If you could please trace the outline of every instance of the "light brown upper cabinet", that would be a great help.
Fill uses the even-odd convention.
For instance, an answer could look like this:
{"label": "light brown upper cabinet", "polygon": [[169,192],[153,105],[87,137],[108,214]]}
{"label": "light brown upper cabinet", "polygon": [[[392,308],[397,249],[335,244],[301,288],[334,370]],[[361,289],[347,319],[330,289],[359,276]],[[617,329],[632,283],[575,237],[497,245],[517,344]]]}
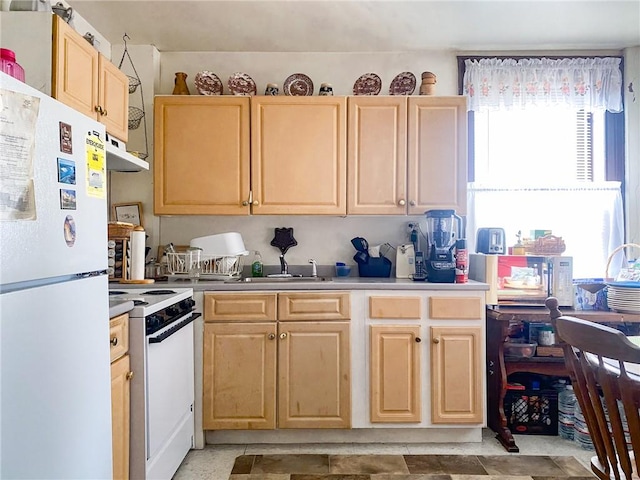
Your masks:
{"label": "light brown upper cabinet", "polygon": [[53,59],[51,96],[89,117],[104,123],[107,133],[125,143],[128,139],[128,125],[129,85],[127,76],[102,55],[77,32],[57,15],[53,15]]}
{"label": "light brown upper cabinet", "polygon": [[346,215],[346,97],[318,97],[261,96],[251,98],[251,170],[252,214],[315,214]]}
{"label": "light brown upper cabinet", "polygon": [[154,211],[155,215],[188,214],[217,215],[249,215],[250,179],[250,98],[241,96],[195,96],[156,96],[154,104]]}
{"label": "light brown upper cabinet", "polygon": [[466,98],[462,96],[444,97],[419,96],[413,97],[385,96],[377,97],[355,96],[348,98],[348,214],[404,214],[417,215],[431,209],[455,209],[458,214],[466,214],[467,152],[467,123]]}

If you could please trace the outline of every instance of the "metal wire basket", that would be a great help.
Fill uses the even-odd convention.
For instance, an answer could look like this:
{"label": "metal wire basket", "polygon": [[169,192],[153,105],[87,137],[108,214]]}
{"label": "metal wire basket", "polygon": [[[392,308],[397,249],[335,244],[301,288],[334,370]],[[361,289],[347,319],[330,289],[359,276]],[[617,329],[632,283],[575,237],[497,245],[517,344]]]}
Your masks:
{"label": "metal wire basket", "polygon": [[137,88],[141,83],[139,79],[136,77],[132,77],[134,76],[127,75],[128,81],[129,81],[129,85],[128,90],[130,94],[135,92]]}
{"label": "metal wire basket", "polygon": [[193,255],[194,252],[188,252],[167,253],[168,269],[170,274],[178,276],[188,276],[190,272],[194,267],[198,269],[200,278],[226,278],[235,276],[239,276],[242,272],[244,256],[240,255],[228,256],[220,256],[204,254]]}
{"label": "metal wire basket", "polygon": [[145,114],[143,110],[137,107],[129,106],[128,113],[128,129],[131,130],[137,129],[140,125],[140,123]]}

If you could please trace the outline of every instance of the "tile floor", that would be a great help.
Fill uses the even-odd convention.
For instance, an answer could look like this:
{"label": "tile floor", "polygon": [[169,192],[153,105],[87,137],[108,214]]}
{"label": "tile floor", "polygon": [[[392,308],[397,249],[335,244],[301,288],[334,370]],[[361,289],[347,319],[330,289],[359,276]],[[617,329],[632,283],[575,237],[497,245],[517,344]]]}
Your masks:
{"label": "tile floor", "polygon": [[[276,456],[286,454],[311,454],[325,459],[328,455],[350,456],[352,462],[358,460],[353,456],[364,455],[373,455],[406,458],[401,456],[438,455],[465,455],[491,457],[504,455],[511,458],[518,458],[517,462],[506,460],[509,464],[521,464],[529,459],[517,457],[534,456],[546,457],[573,456],[588,472],[590,458],[595,453],[583,449],[573,442],[554,436],[516,435],[516,442],[521,452],[517,454],[506,452],[496,439],[493,430],[484,429],[482,442],[457,444],[446,443],[396,444],[292,444],[207,445],[204,450],[191,450],[176,473],[173,480],[225,480],[229,479],[237,457],[246,455],[245,462],[255,463],[255,456],[271,456],[270,461]],[[344,476],[339,473],[317,477],[270,473],[234,474],[233,480],[388,480],[383,476],[365,474]],[[490,479],[491,475],[457,477],[453,476],[428,476],[417,474],[404,478],[414,480],[456,480],[461,477],[467,480]],[[533,478],[529,475],[508,477],[513,479],[526,480]],[[389,480],[404,480],[402,476],[390,476]],[[505,474],[501,474],[500,480],[506,480]],[[572,480],[578,480],[572,473]],[[545,478],[564,478],[551,476]],[[414,457],[413,461],[420,461]]]}

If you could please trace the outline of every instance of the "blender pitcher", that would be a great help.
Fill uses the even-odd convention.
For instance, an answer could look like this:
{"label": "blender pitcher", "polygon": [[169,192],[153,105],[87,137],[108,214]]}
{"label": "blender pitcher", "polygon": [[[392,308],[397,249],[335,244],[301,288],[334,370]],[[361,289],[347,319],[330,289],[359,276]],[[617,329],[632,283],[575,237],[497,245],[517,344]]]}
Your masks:
{"label": "blender pitcher", "polygon": [[462,218],[455,214],[455,210],[431,210],[426,212],[427,234],[427,239],[428,249],[425,262],[427,271],[427,281],[437,283],[455,283],[455,257],[454,253],[456,242],[462,232]]}

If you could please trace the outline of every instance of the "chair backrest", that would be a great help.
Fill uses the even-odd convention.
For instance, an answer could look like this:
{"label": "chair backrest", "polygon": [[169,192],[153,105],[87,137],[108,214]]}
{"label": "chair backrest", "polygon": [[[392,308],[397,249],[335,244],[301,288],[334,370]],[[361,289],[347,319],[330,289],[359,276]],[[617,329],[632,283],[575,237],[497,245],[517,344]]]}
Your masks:
{"label": "chair backrest", "polygon": [[[561,315],[555,298],[549,298],[546,303],[551,313],[551,319],[557,334],[562,343],[566,365],[570,373],[577,400],[583,412],[596,452],[596,457],[592,458],[592,469],[601,479],[620,478],[632,479],[632,470],[640,473],[640,423],[638,412],[640,405],[640,348],[630,342],[622,332],[607,326],[569,316]],[[636,458],[629,450],[638,452]]]}

